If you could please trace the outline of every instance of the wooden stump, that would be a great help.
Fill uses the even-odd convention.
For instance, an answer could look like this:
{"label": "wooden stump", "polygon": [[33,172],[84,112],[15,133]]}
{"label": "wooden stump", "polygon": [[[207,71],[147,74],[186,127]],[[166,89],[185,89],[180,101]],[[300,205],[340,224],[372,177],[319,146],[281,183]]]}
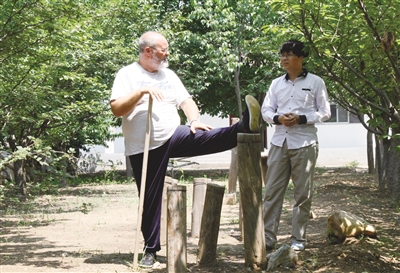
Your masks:
{"label": "wooden stump", "polygon": [[225,187],[218,185],[209,183],[207,186],[204,209],[201,224],[201,228],[199,242],[199,246],[197,256],[197,262],[199,265],[206,264],[212,262],[216,259],[216,253],[218,237],[222,204]]}
{"label": "wooden stump", "polygon": [[168,176],[165,176],[163,193],[162,208],[161,216],[160,229],[160,244],[162,245],[166,245],[167,243],[167,190],[169,186],[173,185],[177,185],[178,181],[178,180]]}
{"label": "wooden stump", "polygon": [[240,197],[239,200],[239,226],[240,234],[239,239],[242,243],[244,239],[243,222],[243,216],[242,201]]}
{"label": "wooden stump", "polygon": [[248,134],[238,133],[238,171],[240,194],[243,213],[243,234],[245,254],[245,265],[254,269],[265,268],[266,262],[266,256],[264,230],[262,208],[262,184],[260,164],[260,158],[261,154],[260,149],[260,134]]}
{"label": "wooden stump", "polygon": [[168,272],[177,273],[182,273],[187,272],[187,247],[186,224],[186,186],[175,185],[173,186],[169,186],[167,190],[168,202],[168,211],[167,215],[168,225],[168,236],[167,259],[167,264]]}
{"label": "wooden stump", "polygon": [[192,215],[191,230],[191,237],[194,238],[199,238],[200,234],[201,223],[204,207],[205,198],[207,186],[207,184],[211,182],[211,179],[207,178],[194,178],[193,191]]}

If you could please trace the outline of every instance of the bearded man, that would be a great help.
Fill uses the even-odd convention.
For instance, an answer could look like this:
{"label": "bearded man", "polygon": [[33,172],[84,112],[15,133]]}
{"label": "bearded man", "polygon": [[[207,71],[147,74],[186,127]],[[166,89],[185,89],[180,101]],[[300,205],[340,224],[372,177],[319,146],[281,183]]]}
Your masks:
{"label": "bearded man", "polygon": [[[200,121],[199,109],[177,75],[171,70],[167,68],[168,64],[169,48],[168,42],[162,34],[152,31],[143,34],[139,40],[139,60],[119,70],[114,81],[110,101],[111,109],[114,115],[122,118],[122,129],[125,141],[125,155],[129,157],[133,170],[135,180],[140,192],[148,107],[149,98],[153,98],[151,136],[149,150],[144,201],[141,230],[144,238],[144,254],[139,264],[142,267],[152,267],[156,260],[156,252],[160,250],[160,227],[162,196],[166,171],[170,158],[197,156],[220,152],[234,148],[237,144],[237,133],[258,133],[259,127],[260,106],[254,98],[248,95],[245,100],[247,105],[242,121],[230,127],[214,129]],[[180,117],[177,110],[179,106],[184,112],[188,121],[188,125],[180,125]]]}

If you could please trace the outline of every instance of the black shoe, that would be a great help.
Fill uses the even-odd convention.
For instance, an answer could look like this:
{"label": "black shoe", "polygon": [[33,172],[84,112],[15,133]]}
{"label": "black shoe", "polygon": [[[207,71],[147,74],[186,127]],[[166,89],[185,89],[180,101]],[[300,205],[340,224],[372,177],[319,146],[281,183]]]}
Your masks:
{"label": "black shoe", "polygon": [[156,254],[154,253],[150,253],[146,252],[143,256],[140,262],[139,263],[139,267],[146,268],[152,268],[154,264],[157,260],[156,259]]}
{"label": "black shoe", "polygon": [[275,246],[272,246],[266,245],[266,249],[267,251],[272,250],[276,249],[275,248]]}
{"label": "black shoe", "polygon": [[266,253],[267,255],[275,251],[276,246],[275,245],[269,246],[271,245],[266,245],[265,250],[266,248]]}
{"label": "black shoe", "polygon": [[250,95],[246,95],[245,100],[247,107],[245,111],[244,112],[240,126],[241,130],[245,133],[258,133],[259,131],[260,106],[258,102],[255,98]]}

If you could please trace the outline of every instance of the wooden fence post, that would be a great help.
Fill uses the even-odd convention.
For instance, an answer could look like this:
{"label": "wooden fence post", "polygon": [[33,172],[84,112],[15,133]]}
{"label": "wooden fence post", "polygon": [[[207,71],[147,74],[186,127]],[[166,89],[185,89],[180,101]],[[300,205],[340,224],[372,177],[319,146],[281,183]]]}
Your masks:
{"label": "wooden fence post", "polygon": [[173,185],[177,185],[178,181],[178,180],[168,176],[165,176],[163,193],[162,208],[161,216],[160,229],[160,244],[162,245],[166,245],[167,243],[167,190],[169,186]]}
{"label": "wooden fence post", "polygon": [[193,191],[192,213],[191,232],[191,237],[194,238],[199,238],[200,234],[201,223],[204,207],[207,184],[211,182],[211,178],[194,178]]}
{"label": "wooden fence post", "polygon": [[197,262],[199,265],[208,263],[213,262],[216,258],[216,253],[221,213],[223,198],[225,187],[216,184],[208,183],[207,186],[204,209],[201,224],[198,253],[197,254]]}
{"label": "wooden fence post", "polygon": [[168,218],[168,235],[167,258],[167,264],[168,272],[175,273],[183,273],[187,272],[187,250],[186,221],[186,186],[178,185],[168,186],[167,192],[168,200]]}
{"label": "wooden fence post", "polygon": [[265,268],[266,262],[266,256],[264,230],[262,208],[262,184],[260,162],[261,153],[260,148],[260,134],[248,134],[238,133],[238,171],[240,194],[241,202],[243,213],[243,222],[245,258],[245,265],[257,270],[261,268]]}

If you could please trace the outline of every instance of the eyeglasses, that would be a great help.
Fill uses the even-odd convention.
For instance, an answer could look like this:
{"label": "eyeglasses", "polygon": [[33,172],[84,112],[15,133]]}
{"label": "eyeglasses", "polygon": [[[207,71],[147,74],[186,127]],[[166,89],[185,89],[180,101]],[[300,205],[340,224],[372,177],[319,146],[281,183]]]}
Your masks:
{"label": "eyeglasses", "polygon": [[288,58],[288,59],[293,57],[297,55],[290,53],[286,54],[279,54],[279,55],[281,59]]}
{"label": "eyeglasses", "polygon": [[[169,48],[168,47],[164,49],[160,49],[161,52],[165,54],[168,52],[169,54]],[[150,46],[151,48],[157,50],[157,48],[152,46]]]}

